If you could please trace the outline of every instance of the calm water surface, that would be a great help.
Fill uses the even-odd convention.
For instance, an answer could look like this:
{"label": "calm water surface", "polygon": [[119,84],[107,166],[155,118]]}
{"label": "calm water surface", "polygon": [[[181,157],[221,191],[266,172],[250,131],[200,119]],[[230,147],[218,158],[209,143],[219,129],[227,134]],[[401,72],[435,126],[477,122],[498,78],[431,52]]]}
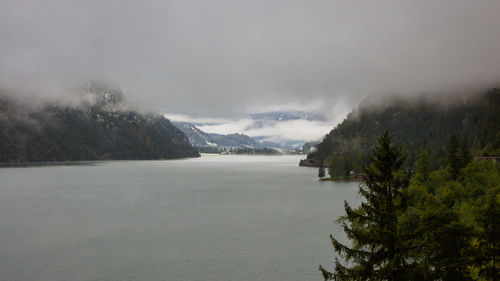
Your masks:
{"label": "calm water surface", "polygon": [[357,202],[357,183],[317,182],[317,169],[297,167],[299,156],[204,156],[197,159],[162,161],[110,161],[91,166],[65,166],[0,169],[0,280],[254,280],[322,280],[318,265],[331,265],[333,257],[328,234],[341,235],[340,227],[332,222],[343,213],[343,201]]}

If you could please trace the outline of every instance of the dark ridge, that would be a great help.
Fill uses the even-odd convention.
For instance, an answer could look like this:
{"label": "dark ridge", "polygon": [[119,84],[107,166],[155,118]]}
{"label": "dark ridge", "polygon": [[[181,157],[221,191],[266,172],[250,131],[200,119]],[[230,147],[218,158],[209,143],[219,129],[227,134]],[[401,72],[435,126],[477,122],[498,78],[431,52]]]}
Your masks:
{"label": "dark ridge", "polygon": [[432,158],[431,162],[438,167],[445,164],[446,148],[452,133],[462,139],[467,138],[475,156],[500,155],[500,89],[492,89],[486,92],[468,97],[458,98],[447,106],[434,103],[428,99],[409,99],[401,98],[392,100],[383,107],[373,108],[368,105],[361,106],[349,114],[347,118],[326,135],[322,142],[317,146],[317,150],[308,154],[307,159],[301,161],[300,165],[318,167],[321,161],[327,166],[337,167],[335,173],[344,174],[346,169],[356,173],[361,171],[363,165],[367,165],[371,151],[376,143],[377,137],[387,129],[392,133],[394,144],[405,145],[408,154],[407,165],[412,166],[422,148],[427,150]]}
{"label": "dark ridge", "polygon": [[116,110],[114,105],[117,100],[112,98],[112,93],[108,93],[102,101],[96,103],[73,106],[53,104],[47,104],[37,107],[27,106],[20,102],[6,96],[0,97],[0,163],[23,162],[83,161],[93,160],[138,160],[169,159],[199,156],[198,152],[188,141],[185,135],[160,114],[143,113],[132,111],[124,111]]}

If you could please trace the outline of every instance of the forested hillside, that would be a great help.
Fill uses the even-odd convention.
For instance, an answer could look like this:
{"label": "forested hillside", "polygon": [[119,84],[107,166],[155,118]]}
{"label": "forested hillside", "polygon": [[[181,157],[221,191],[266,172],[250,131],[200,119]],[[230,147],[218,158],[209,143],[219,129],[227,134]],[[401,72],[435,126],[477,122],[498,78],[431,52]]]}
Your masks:
{"label": "forested hillside", "polygon": [[444,104],[430,98],[394,98],[386,102],[384,106],[375,106],[365,103],[348,115],[348,117],[330,132],[318,146],[316,151],[309,154],[306,160],[301,161],[301,165],[319,166],[321,160],[328,165],[336,176],[344,175],[352,171],[359,173],[364,165],[368,165],[368,157],[376,142],[377,138],[387,128],[393,136],[393,143],[404,145],[408,154],[407,165],[413,165],[420,151],[425,148],[432,158],[430,162],[437,167],[445,164],[447,147],[451,136],[456,135],[462,144],[470,147],[475,156],[500,155],[500,89],[492,89],[484,93],[459,97]]}
{"label": "forested hillside", "polygon": [[0,96],[0,162],[23,162],[68,161],[122,159],[164,159],[187,157],[195,157],[199,155],[195,148],[190,145],[185,135],[160,114],[145,114],[133,111],[119,109],[119,103],[123,98],[120,93],[112,92],[98,92],[87,93],[87,99],[90,95],[93,101],[80,104],[78,106],[50,103],[34,106],[29,106],[18,100],[5,96]]}

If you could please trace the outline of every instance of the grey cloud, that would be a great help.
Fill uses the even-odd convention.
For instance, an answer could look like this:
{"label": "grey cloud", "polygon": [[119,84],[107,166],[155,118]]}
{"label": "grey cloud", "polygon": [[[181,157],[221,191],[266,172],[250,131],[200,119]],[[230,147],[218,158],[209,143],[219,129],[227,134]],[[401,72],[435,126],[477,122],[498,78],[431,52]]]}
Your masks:
{"label": "grey cloud", "polygon": [[353,105],[365,96],[392,93],[412,94],[430,91],[447,91],[467,86],[485,86],[500,82],[500,1],[441,0],[423,1],[295,1],[245,1],[223,0],[206,1],[56,0],[0,0],[0,84],[9,87],[24,87],[49,94],[80,85],[88,79],[100,79],[121,86],[129,96],[145,104],[173,112],[198,113],[208,115],[232,114],[254,107],[286,103],[307,103],[319,101],[327,108],[339,101]]}

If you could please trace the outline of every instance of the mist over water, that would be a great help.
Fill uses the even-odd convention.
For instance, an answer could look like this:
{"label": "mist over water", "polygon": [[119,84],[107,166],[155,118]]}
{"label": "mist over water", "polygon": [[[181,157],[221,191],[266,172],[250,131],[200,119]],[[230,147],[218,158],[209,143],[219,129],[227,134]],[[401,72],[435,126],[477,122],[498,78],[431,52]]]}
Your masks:
{"label": "mist over water", "polygon": [[328,235],[343,236],[340,227],[332,222],[343,213],[343,200],[356,203],[357,184],[347,183],[317,182],[317,169],[298,168],[299,156],[205,156],[201,158],[169,161],[110,161],[91,166],[68,166],[0,169],[0,226],[0,279],[7,280],[322,280],[317,265],[331,265],[333,253]]}

